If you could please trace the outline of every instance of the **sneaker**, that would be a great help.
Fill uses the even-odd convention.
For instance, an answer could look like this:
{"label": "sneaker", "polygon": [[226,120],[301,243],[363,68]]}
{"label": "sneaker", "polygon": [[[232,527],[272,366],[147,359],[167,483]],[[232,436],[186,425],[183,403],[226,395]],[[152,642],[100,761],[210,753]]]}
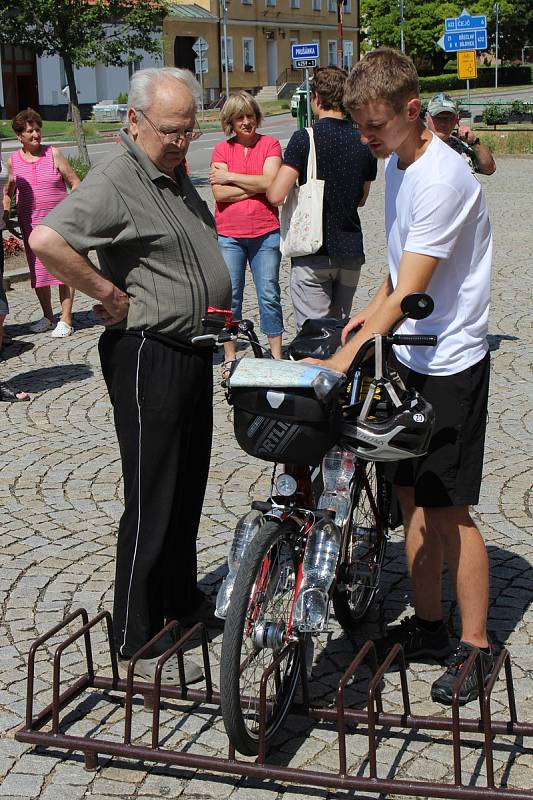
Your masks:
{"label": "sneaker", "polygon": [[51,337],[56,338],[61,338],[70,336],[74,330],[73,326],[70,325],[61,320],[60,320],[51,334]]}
{"label": "sneaker", "polygon": [[46,332],[50,330],[54,327],[53,323],[48,318],[44,317],[39,320],[35,322],[30,325],[30,331],[33,333],[42,333]]}
{"label": "sneaker", "polygon": [[402,620],[400,624],[389,628],[386,636],[375,643],[379,659],[382,661],[395,644],[399,643],[402,647],[407,661],[423,658],[430,658],[438,661],[449,655],[452,649],[446,626],[442,623],[436,631],[429,631],[418,624],[416,615]]}
{"label": "sneaker", "polygon": [[[453,693],[454,687],[460,677],[463,667],[472,651],[477,648],[467,642],[461,641],[448,660],[446,672],[433,683],[431,690],[431,697],[433,701],[448,705],[452,704]],[[477,670],[474,663],[473,667],[462,685],[459,696],[459,705],[464,705],[478,698],[479,694],[477,675]],[[489,654],[480,650],[479,653],[484,684],[487,681],[494,667],[495,661],[494,654],[491,647]]]}

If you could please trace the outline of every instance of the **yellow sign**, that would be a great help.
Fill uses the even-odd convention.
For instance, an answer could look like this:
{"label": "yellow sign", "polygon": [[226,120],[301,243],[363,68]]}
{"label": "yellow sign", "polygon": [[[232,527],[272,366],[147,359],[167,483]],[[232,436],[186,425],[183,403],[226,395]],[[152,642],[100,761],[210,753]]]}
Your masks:
{"label": "yellow sign", "polygon": [[457,51],[457,63],[458,79],[467,80],[477,78],[477,68],[476,51]]}

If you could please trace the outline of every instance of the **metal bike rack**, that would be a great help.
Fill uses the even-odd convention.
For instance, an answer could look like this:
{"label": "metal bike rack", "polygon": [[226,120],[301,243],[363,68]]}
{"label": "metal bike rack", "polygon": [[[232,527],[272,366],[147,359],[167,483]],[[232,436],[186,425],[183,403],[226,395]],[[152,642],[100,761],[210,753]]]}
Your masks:
{"label": "metal bike rack", "polygon": [[[199,754],[162,746],[160,732],[160,709],[163,698],[208,705],[210,714],[217,713],[220,695],[213,690],[207,636],[202,624],[197,625],[172,645],[159,659],[153,684],[133,679],[135,663],[152,644],[179,627],[172,621],[130,660],[126,680],[120,678],[114,642],[111,615],[104,611],[90,620],[85,609],[78,609],[33,643],[29,653],[25,726],[16,733],[16,740],[37,746],[79,751],[84,755],[86,769],[97,769],[98,753],[234,775],[279,780],[287,783],[373,793],[480,800],[533,800],[533,790],[502,787],[495,784],[494,774],[493,739],[495,735],[533,737],[533,724],[519,722],[517,718],[509,653],[503,648],[488,683],[484,688],[478,651],[472,652],[454,688],[451,717],[412,715],[404,656],[400,646],[396,645],[382,664],[378,665],[374,645],[370,640],[360,649],[338,684],[335,708],[310,708],[305,663],[305,646],[301,647],[303,709],[298,712],[337,725],[338,770],[329,772],[275,765],[268,762],[264,730],[267,705],[266,686],[269,675],[281,664],[287,653],[285,648],[263,674],[258,702],[260,722],[259,754],[255,761],[240,759],[230,743],[227,757]],[[377,752],[384,733],[394,728],[452,733],[454,783],[378,777]],[[76,736],[62,730],[60,714],[88,689],[125,693],[125,716],[122,742],[96,736]],[[39,713],[34,713],[35,654],[53,637],[74,621],[82,624],[56,647],[53,660],[52,702]],[[487,785],[473,784],[470,777],[464,780],[461,762],[461,736],[465,733],[482,733]],[[197,633],[201,634],[205,689],[190,689],[185,682],[183,647]],[[61,661],[64,650],[83,636],[85,647],[86,673],[61,693]],[[372,673],[367,692],[367,707],[363,709],[348,708],[345,703],[345,688],[364,661],[369,661]],[[384,675],[393,663],[398,664],[404,713],[388,713],[384,711],[381,690]],[[468,673],[475,668],[480,689],[479,718],[461,718],[458,701],[460,688]],[[99,676],[95,672],[90,633],[100,623],[106,624],[112,677]],[[152,710],[151,745],[132,743],[133,698],[142,694],[145,708]],[[346,750],[347,728],[352,736],[366,736],[369,751],[361,761],[369,761],[369,778],[348,771]],[[491,698],[494,685],[503,669],[505,676],[509,716],[506,720],[492,719]],[[161,684],[163,664],[177,652],[181,688]]]}

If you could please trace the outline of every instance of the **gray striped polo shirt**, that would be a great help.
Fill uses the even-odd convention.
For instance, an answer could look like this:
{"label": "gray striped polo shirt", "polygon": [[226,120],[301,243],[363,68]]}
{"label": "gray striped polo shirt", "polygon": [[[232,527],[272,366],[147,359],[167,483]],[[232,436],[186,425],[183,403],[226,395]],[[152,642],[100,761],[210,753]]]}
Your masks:
{"label": "gray striped polo shirt", "polygon": [[77,251],[84,254],[96,248],[102,273],[131,297],[128,317],[112,329],[149,330],[178,339],[188,339],[202,331],[201,320],[209,305],[224,308],[231,308],[231,283],[227,268],[218,248],[213,218],[181,166],[176,171],[177,184],[158,169],[148,157],[123,131],[117,154],[101,165],[97,165],[74,191],[44,219],[43,223],[57,232]]}

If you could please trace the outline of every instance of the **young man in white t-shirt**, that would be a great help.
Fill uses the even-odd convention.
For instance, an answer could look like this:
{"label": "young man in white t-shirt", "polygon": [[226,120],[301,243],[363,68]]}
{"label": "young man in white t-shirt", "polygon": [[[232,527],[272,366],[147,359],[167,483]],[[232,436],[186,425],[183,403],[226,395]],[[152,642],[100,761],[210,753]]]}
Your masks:
{"label": "young man in white t-shirt", "polygon": [[[358,348],[374,333],[386,333],[401,316],[401,299],[410,292],[428,292],[436,302],[434,312],[423,321],[406,320],[397,332],[438,335],[437,347],[395,347],[395,366],[406,384],[415,388],[434,406],[436,422],[427,456],[396,463],[393,477],[403,512],[407,559],[413,587],[415,615],[389,629],[387,637],[379,643],[382,653],[400,641],[408,659],[449,657],[445,673],[432,685],[432,699],[451,704],[453,688],[473,647],[479,648],[485,680],[493,668],[494,660],[486,629],[489,577],[486,547],[468,508],[478,501],[482,469],[489,373],[487,337],[492,240],[486,204],[480,185],[462,158],[425,127],[419,117],[418,77],[411,59],[397,51],[384,48],[369,53],[352,71],[345,90],[344,104],[359,126],[362,138],[378,158],[389,158],[386,167],[386,227],[390,273],[367,308],[352,318],[343,335],[357,331],[327,365],[346,372]],[[441,601],[441,577],[444,560],[456,590],[462,625],[461,641],[454,653],[443,620]],[[463,683],[459,702],[466,703],[479,696],[475,669]]]}

